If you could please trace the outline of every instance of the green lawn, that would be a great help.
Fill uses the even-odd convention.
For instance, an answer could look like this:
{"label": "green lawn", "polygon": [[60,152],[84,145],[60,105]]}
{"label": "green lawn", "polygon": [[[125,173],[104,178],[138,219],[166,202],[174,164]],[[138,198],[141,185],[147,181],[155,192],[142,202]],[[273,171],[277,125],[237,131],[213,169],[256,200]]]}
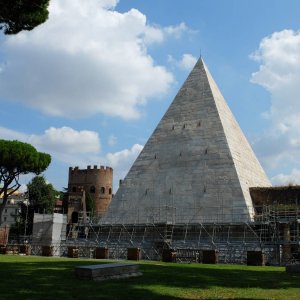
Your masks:
{"label": "green lawn", "polygon": [[180,264],[156,262],[141,262],[140,267],[144,276],[125,279],[97,282],[86,280],[79,280],[74,277],[74,267],[80,265],[95,264],[105,262],[97,260],[70,259],[66,258],[30,257],[0,255],[0,299],[55,299],[59,300],[64,299],[142,299],[250,299],[300,299],[300,276],[287,274],[283,267],[252,267],[233,265]]}

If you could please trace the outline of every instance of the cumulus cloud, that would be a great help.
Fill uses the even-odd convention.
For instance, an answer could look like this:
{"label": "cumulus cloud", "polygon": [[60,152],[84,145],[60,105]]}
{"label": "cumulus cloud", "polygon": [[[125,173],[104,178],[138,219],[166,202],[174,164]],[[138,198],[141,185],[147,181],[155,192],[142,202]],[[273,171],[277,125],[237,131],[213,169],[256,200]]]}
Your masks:
{"label": "cumulus cloud", "polygon": [[79,165],[83,163],[92,161],[94,156],[98,155],[101,149],[100,140],[98,133],[91,131],[84,130],[80,131],[77,131],[69,127],[63,127],[59,128],[51,127],[44,132],[44,134],[40,135],[33,134],[29,135],[23,133],[0,127],[0,137],[4,139],[14,139],[29,143],[36,147],[39,151],[43,151],[48,153],[56,159],[72,165],[77,164]]}
{"label": "cumulus cloud", "polygon": [[191,54],[187,53],[185,54],[183,54],[180,60],[177,60],[170,55],[169,54],[168,60],[169,62],[182,70],[189,71],[194,67],[197,61],[197,58]]}
{"label": "cumulus cloud", "polygon": [[114,0],[91,0],[87,1],[75,0],[51,0],[49,9],[50,15],[48,21],[29,32],[25,31],[15,35],[5,37],[0,48],[1,55],[0,68],[0,101],[18,101],[37,109],[48,115],[70,117],[74,118],[87,116],[98,113],[130,119],[139,117],[141,107],[151,98],[167,92],[170,85],[173,81],[173,75],[164,67],[156,64],[147,52],[147,44],[163,41],[166,36],[180,37],[187,28],[184,23],[177,26],[164,28],[148,25],[146,16],[136,9],[132,9],[124,13],[118,12],[115,7],[118,1]]}
{"label": "cumulus cloud", "polygon": [[[265,163],[270,170],[277,168],[279,165],[287,167],[291,165],[300,167],[299,150],[300,152],[300,103],[299,99],[300,91],[300,31],[284,30],[265,37],[261,42],[257,51],[250,56],[260,64],[258,71],[252,74],[251,81],[264,87],[271,95],[271,109],[263,115],[270,120],[270,127],[255,143],[255,147]],[[274,176],[274,182],[283,181],[289,176],[295,176],[295,178],[300,184],[300,179],[295,170],[291,170],[291,174]]]}
{"label": "cumulus cloud", "polygon": [[[68,165],[66,166],[78,166],[81,168],[85,168],[89,165],[106,165],[112,167],[114,170],[114,188],[115,192],[118,187],[119,180],[124,178],[135,160],[143,148],[143,146],[139,144],[134,144],[131,148],[112,153],[102,154],[101,151],[100,138],[97,132],[84,130],[78,131],[68,127],[55,128],[51,127],[42,134],[40,135],[32,134],[30,135],[2,127],[0,127],[0,138],[3,139],[12,140],[16,139],[25,142],[29,143],[36,147],[39,151],[43,151],[51,155],[53,161],[58,160]],[[33,177],[30,175],[25,175],[25,177],[23,176],[22,182],[27,182]],[[52,182],[56,180],[48,178]]]}
{"label": "cumulus cloud", "polygon": [[139,144],[135,144],[130,148],[132,149],[125,149],[121,151],[113,153],[109,153],[105,156],[105,160],[109,166],[110,164],[114,170],[114,187],[115,191],[118,186],[119,180],[124,178],[128,172],[133,163],[136,159],[142,150],[143,146]]}
{"label": "cumulus cloud", "polygon": [[285,174],[281,173],[273,177],[272,180],[273,184],[281,186],[282,185],[287,185],[292,184],[290,185],[299,184],[300,182],[300,170],[298,169],[293,169],[290,174]]}
{"label": "cumulus cloud", "polygon": [[183,34],[185,32],[189,30],[185,23],[183,22],[176,26],[170,26],[166,27],[163,29],[165,33],[166,34],[171,36],[175,36],[176,38],[180,38]]}
{"label": "cumulus cloud", "polygon": [[292,185],[299,184],[300,182],[300,170],[298,169],[292,169],[292,171],[288,174],[280,173],[273,177],[271,179],[273,183],[273,184],[278,185]]}
{"label": "cumulus cloud", "polygon": [[179,67],[184,70],[188,70],[192,69],[195,65],[197,61],[197,58],[190,54],[183,54],[182,58],[179,62]]}
{"label": "cumulus cloud", "polygon": [[164,33],[161,29],[161,28],[154,26],[147,26],[144,33],[144,40],[147,45],[149,45],[155,43],[161,43],[164,41],[165,37]]}
{"label": "cumulus cloud", "polygon": [[28,137],[29,142],[35,145],[39,148],[44,149],[58,153],[66,153],[66,152],[71,154],[76,153],[98,153],[100,150],[100,141],[98,133],[91,131],[85,130],[77,131],[69,127],[65,127],[59,128],[51,127],[46,130],[44,134],[39,136],[37,135],[32,135]]}
{"label": "cumulus cloud", "polygon": [[272,96],[272,105],[268,116],[279,124],[285,124],[288,126],[296,120],[295,115],[300,114],[300,101],[298,100],[300,87],[300,32],[296,32],[291,30],[284,30],[280,32],[276,32],[262,40],[258,50],[250,56],[260,63],[259,70],[252,74],[252,82],[256,83],[262,86],[270,92]]}

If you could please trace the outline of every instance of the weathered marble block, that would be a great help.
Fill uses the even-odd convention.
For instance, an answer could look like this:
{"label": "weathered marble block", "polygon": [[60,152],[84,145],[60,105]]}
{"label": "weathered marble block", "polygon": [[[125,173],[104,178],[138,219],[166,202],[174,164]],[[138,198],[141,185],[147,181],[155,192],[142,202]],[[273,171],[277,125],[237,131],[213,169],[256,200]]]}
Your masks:
{"label": "weathered marble block", "polygon": [[139,264],[119,263],[112,263],[110,264],[103,264],[84,266],[80,266],[75,268],[75,274],[77,278],[82,278],[87,279],[98,280],[117,279],[138,276],[143,275],[139,270]]}
{"label": "weathered marble block", "polygon": [[300,273],[300,263],[296,264],[294,264],[286,265],[286,272],[289,273]]}

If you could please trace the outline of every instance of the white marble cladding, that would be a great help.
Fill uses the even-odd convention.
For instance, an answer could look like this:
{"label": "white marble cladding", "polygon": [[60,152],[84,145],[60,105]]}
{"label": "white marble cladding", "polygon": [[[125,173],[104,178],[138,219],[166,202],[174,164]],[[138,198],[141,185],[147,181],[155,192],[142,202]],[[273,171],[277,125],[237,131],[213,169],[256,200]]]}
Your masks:
{"label": "white marble cladding", "polygon": [[220,222],[243,222],[253,219],[253,209],[249,191],[249,186],[270,186],[270,183],[256,157],[203,61],[200,59],[185,82],[167,111],[146,144],[142,152],[134,163],[112,201],[107,214],[103,221],[117,223],[148,223],[171,222],[175,223]]}
{"label": "white marble cladding", "polygon": [[[67,215],[60,214],[56,213],[52,214],[40,214],[34,213],[33,231],[32,238],[32,243],[36,245],[48,246],[59,245],[61,241],[66,239]],[[61,247],[56,247],[54,250],[54,255],[60,255]]]}

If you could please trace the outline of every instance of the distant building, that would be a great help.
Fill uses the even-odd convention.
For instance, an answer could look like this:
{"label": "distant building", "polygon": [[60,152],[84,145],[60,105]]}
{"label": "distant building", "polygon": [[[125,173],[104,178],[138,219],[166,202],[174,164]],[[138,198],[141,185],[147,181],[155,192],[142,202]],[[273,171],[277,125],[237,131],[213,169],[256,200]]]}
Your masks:
{"label": "distant building", "polygon": [[[87,169],[80,169],[77,167],[73,168],[69,167],[68,192],[67,202],[68,218],[68,223],[77,223],[79,212],[82,211],[86,212],[92,206],[94,216],[100,217],[105,213],[113,197],[112,191],[113,187],[112,185],[113,179],[113,168],[101,166],[98,168],[96,164],[94,167],[88,166]],[[90,199],[92,203],[88,203]]]}
{"label": "distant building", "polygon": [[62,213],[60,214],[64,213],[63,201],[64,200],[58,199],[55,200],[54,213]]}
{"label": "distant building", "polygon": [[2,225],[7,225],[9,226],[15,224],[17,219],[19,208],[18,204],[7,204],[5,207],[4,211],[3,209],[2,220]]}
{"label": "distant building", "polygon": [[[9,197],[6,205],[3,211],[2,218],[2,223],[1,225],[5,226],[5,225],[9,226],[15,224],[16,222],[20,207],[19,204],[25,202],[26,200],[24,194],[16,192],[9,196]],[[3,202],[2,195],[0,197],[0,203],[2,203]]]}

